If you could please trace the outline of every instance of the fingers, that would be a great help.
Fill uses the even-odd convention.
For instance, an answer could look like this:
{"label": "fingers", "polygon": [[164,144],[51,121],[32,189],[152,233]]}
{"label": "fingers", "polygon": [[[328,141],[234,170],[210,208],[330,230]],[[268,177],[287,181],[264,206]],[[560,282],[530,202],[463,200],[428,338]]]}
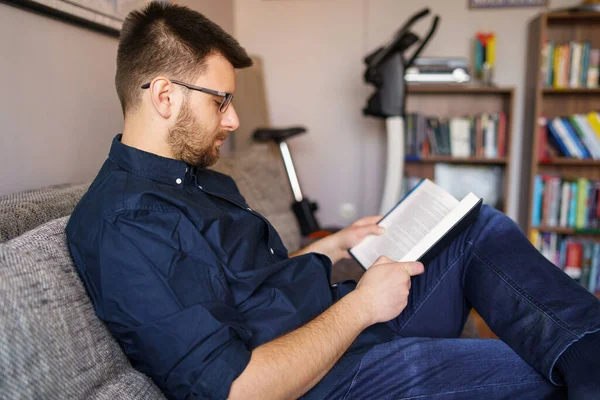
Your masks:
{"label": "fingers", "polygon": [[410,276],[421,275],[424,271],[424,266],[422,263],[418,262],[404,262],[399,264],[403,265],[402,266]]}
{"label": "fingers", "polygon": [[406,272],[410,276],[414,276],[422,274],[424,271],[424,265],[419,262],[395,262],[387,257],[385,256],[379,256],[373,264],[373,266],[381,264],[396,264],[402,267]]}
{"label": "fingers", "polygon": [[377,216],[370,216],[360,219],[356,221],[351,225],[355,226],[358,226],[371,225],[375,224],[381,220],[383,216],[379,215],[375,215]]}
{"label": "fingers", "polygon": [[385,229],[376,225],[371,224],[373,225],[368,225],[356,227],[356,231],[357,235],[361,238],[363,238],[369,235],[380,235],[384,233]]}

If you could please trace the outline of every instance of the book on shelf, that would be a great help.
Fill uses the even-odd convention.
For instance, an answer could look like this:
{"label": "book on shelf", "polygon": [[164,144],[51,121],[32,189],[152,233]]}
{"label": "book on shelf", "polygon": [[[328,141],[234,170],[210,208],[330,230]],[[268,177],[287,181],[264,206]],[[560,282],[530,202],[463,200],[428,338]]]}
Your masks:
{"label": "book on shelf", "polygon": [[430,156],[470,157],[485,158],[501,158],[506,156],[507,134],[507,118],[505,113],[483,113],[471,116],[446,118],[429,117],[419,113],[407,113],[405,120],[405,153],[408,160],[426,158]]}
{"label": "book on shelf", "polygon": [[577,230],[593,232],[597,230],[600,234],[600,182],[584,178],[572,179],[565,179],[557,176],[547,175],[537,175],[534,179],[533,192],[532,219],[531,223],[534,228],[542,226],[552,228],[570,228]]}
{"label": "book on shelf", "polygon": [[531,234],[531,241],[541,254],[592,293],[600,292],[600,241],[576,238],[565,235],[561,235],[554,233],[546,233],[533,230]]}
{"label": "book on shelf", "polygon": [[350,254],[358,261],[363,268],[367,269],[382,255],[396,261],[420,261],[426,264],[474,221],[478,214],[483,200],[472,193],[468,194],[460,201],[443,189],[428,179],[424,179],[410,192],[390,211],[377,224],[385,229],[384,234],[377,236],[369,236],[356,246],[349,250]]}
{"label": "book on shelf", "polygon": [[567,43],[556,43],[551,40],[546,40],[541,51],[541,78],[542,86],[547,87],[551,87],[559,89],[564,88],[597,88],[599,83],[600,53],[600,49],[591,47],[591,42],[571,41]]}
{"label": "book on shelf", "polygon": [[542,118],[538,121],[539,137],[539,159],[542,161],[556,157],[564,157],[580,159],[589,159],[600,160],[600,113],[596,112],[591,112],[587,114],[577,114],[569,116],[552,118],[550,119]]}

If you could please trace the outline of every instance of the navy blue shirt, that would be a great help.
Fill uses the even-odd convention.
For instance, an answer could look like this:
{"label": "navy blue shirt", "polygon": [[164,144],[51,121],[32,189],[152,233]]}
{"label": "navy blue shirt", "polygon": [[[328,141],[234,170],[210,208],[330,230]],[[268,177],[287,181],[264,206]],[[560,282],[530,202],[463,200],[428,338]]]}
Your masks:
{"label": "navy blue shirt", "polygon": [[[122,144],[118,135],[113,141],[109,156],[88,191],[74,210],[66,229],[70,251],[97,313],[118,341],[135,368],[151,377],[170,398],[226,398],[232,383],[246,367],[253,349],[306,323],[321,313],[352,287],[331,285],[331,263],[328,257],[314,253],[288,258],[288,252],[272,225],[247,204],[230,177],[208,169],[195,169],[183,162],[151,154]],[[364,333],[312,394],[324,394],[333,381],[354,365],[368,344],[379,342],[382,335]]]}

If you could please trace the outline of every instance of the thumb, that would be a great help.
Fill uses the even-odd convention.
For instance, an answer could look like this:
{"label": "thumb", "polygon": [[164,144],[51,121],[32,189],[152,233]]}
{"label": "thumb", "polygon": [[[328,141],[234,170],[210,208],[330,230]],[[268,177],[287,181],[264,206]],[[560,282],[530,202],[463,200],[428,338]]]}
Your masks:
{"label": "thumb", "polygon": [[422,263],[418,262],[402,262],[401,265],[410,276],[415,276],[423,273],[424,271],[424,266]]}
{"label": "thumb", "polygon": [[393,263],[393,261],[387,257],[382,255],[383,256],[378,257],[376,261],[372,264],[373,266],[381,264],[384,264]]}

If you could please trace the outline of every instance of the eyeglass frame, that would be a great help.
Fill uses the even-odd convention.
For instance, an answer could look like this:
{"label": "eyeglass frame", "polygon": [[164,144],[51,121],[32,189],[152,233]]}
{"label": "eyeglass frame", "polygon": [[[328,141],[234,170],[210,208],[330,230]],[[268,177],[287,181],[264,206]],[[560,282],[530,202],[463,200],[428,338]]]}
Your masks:
{"label": "eyeglass frame", "polygon": [[[224,114],[228,107],[231,103],[233,98],[233,94],[225,92],[218,91],[210,89],[189,84],[181,81],[175,80],[170,80],[172,83],[180,85],[185,87],[191,90],[194,90],[218,96],[223,97],[223,99],[219,107],[219,111]],[[149,89],[151,82],[141,85],[141,89]]]}

